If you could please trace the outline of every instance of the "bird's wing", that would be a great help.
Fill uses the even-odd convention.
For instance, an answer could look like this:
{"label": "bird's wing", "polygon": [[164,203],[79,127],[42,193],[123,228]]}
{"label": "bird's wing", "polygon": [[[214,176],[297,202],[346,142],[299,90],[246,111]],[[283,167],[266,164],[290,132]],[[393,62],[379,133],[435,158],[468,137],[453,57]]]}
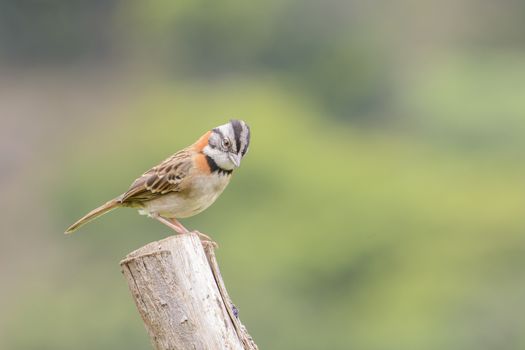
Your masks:
{"label": "bird's wing", "polygon": [[158,165],[149,170],[139,178],[135,180],[126,193],[125,193],[118,199],[122,203],[143,202],[151,200],[170,192],[180,192],[187,188],[189,181],[188,177],[192,164],[192,152],[188,149],[184,149],[171,156]]}

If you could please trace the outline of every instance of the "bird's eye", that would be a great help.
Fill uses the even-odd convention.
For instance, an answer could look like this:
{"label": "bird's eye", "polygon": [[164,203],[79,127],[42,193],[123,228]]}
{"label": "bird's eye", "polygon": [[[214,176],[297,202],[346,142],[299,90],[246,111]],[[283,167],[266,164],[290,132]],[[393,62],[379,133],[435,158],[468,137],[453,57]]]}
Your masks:
{"label": "bird's eye", "polygon": [[229,148],[231,145],[231,143],[229,139],[228,138],[224,138],[222,141],[222,146],[225,148]]}

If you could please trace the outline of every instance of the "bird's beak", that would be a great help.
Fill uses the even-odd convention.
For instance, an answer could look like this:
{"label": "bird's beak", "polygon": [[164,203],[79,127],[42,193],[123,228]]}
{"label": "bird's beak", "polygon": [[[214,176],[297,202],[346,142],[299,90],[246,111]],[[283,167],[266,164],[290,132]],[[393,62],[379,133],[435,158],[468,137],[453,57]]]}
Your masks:
{"label": "bird's beak", "polygon": [[238,154],[232,153],[230,153],[228,154],[229,158],[235,166],[235,167],[239,167],[241,162],[241,156]]}

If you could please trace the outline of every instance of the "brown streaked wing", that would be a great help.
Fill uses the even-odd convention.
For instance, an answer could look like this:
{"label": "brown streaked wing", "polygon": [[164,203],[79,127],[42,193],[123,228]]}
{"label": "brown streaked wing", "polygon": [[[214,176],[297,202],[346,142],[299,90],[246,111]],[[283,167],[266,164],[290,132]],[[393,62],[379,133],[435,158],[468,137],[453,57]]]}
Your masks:
{"label": "brown streaked wing", "polygon": [[185,189],[188,182],[186,180],[192,165],[191,151],[185,148],[162,162],[145,173],[139,178],[135,180],[126,193],[124,193],[120,199],[121,203],[140,202],[151,200],[170,192],[179,192]]}

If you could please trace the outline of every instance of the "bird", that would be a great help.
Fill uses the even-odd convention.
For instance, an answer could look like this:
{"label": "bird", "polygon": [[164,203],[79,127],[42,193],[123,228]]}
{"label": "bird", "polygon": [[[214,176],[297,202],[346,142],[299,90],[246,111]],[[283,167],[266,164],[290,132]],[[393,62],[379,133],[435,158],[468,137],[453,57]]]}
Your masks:
{"label": "bird", "polygon": [[[247,123],[241,120],[232,119],[227,123],[214,128],[204,134],[193,144],[177,152],[149,170],[135,180],[126,192],[89,212],[66,229],[65,234],[72,233],[89,222],[119,207],[129,207],[138,209],[139,214],[148,216],[157,220],[180,234],[189,233],[188,229],[183,226],[178,219],[190,217],[199,214],[213,204],[229,183],[231,179],[233,171],[240,166],[242,160],[248,151],[250,143],[250,128]],[[201,240],[215,243],[210,237],[198,231],[194,231],[200,236]]]}

